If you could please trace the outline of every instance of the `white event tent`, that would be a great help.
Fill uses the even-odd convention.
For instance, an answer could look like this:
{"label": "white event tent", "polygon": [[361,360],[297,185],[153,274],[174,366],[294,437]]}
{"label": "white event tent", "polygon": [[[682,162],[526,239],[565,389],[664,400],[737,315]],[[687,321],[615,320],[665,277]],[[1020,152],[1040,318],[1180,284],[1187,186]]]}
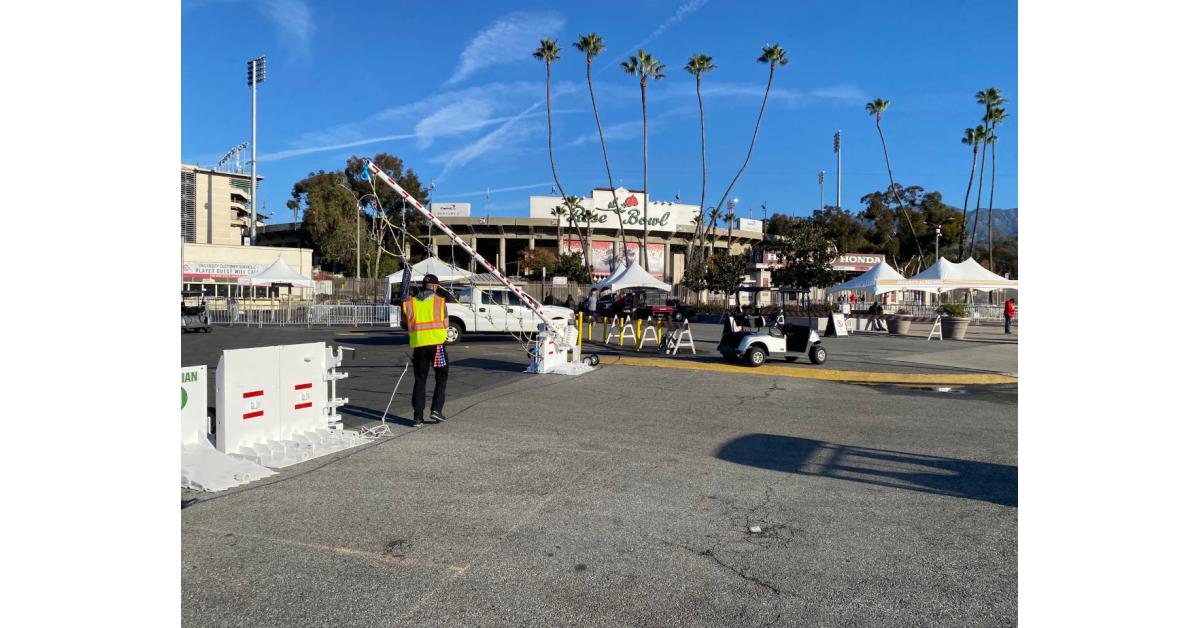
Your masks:
{"label": "white event tent", "polygon": [[666,291],[670,291],[672,286],[668,283],[659,280],[655,278],[639,265],[635,264],[627,268],[622,261],[608,277],[592,285],[591,288],[601,292],[607,289],[615,292],[622,289],[641,288],[648,288]]}
{"label": "white event tent", "polygon": [[[439,281],[444,284],[459,281],[464,281],[470,278],[471,272],[438,259],[430,257],[412,266],[412,281],[419,283],[426,274],[432,274],[438,277]],[[402,283],[403,269],[387,276],[388,284]]]}
{"label": "white event tent", "polygon": [[302,287],[311,288],[315,286],[315,282],[310,278],[306,278],[295,271],[282,260],[282,255],[269,266],[263,270],[253,275],[238,277],[238,284],[244,286],[257,286],[288,285],[294,287]]}
{"label": "white event tent", "polygon": [[885,262],[880,262],[864,273],[847,281],[827,289],[829,293],[845,291],[863,291],[878,294],[903,290],[906,289],[903,285],[907,280],[897,271]]}
{"label": "white event tent", "polygon": [[976,260],[969,258],[960,263],[954,263],[940,257],[936,263],[920,273],[901,283],[897,289],[906,290],[914,290],[939,293],[951,290],[964,289],[978,290],[988,292],[999,289],[1018,289],[1018,281],[1006,279],[980,266]]}

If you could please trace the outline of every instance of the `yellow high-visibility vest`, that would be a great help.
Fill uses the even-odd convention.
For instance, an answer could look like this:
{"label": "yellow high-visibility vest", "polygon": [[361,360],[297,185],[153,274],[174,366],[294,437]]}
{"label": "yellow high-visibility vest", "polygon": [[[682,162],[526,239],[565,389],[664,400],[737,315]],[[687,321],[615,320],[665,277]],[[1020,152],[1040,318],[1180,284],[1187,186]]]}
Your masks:
{"label": "yellow high-visibility vest", "polygon": [[436,295],[431,298],[420,300],[410,297],[404,306],[406,319],[408,323],[408,333],[410,347],[415,347],[444,344],[447,339],[445,312],[445,298]]}

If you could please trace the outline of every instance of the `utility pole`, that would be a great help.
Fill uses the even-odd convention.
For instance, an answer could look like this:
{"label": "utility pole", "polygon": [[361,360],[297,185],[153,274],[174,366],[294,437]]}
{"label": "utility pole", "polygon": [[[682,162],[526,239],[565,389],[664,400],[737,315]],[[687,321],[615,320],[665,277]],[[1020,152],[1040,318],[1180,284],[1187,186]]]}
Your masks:
{"label": "utility pole", "polygon": [[824,170],[820,170],[818,174],[818,181],[820,192],[820,202],[819,209],[824,210],[824,184],[825,174]]}
{"label": "utility pole", "polygon": [[255,245],[257,236],[257,220],[256,195],[257,187],[256,126],[257,100],[256,101],[257,84],[264,82],[266,74],[266,56],[261,56],[257,58],[247,62],[248,70],[247,76],[252,95],[251,136],[251,157],[252,179],[250,198],[251,212],[250,245]]}
{"label": "utility pole", "polygon": [[841,132],[839,129],[834,136],[834,151],[837,157],[836,186],[836,204],[839,210],[841,209],[841,185],[842,181],[841,170]]}

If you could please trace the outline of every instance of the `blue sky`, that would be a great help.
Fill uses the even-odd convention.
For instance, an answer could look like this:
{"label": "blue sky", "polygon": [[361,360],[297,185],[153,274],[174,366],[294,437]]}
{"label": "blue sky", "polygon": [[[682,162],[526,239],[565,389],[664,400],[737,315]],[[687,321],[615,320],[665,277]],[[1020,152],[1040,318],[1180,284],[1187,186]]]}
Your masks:
{"label": "blue sky", "polygon": [[437,180],[434,201],[471,201],[473,214],[527,216],[529,194],[549,194],[552,180],[546,147],[545,68],[530,55],[541,37],[557,38],[564,53],[552,69],[555,154],[561,181],[568,192],[584,196],[607,183],[585,80],[583,55],[570,46],[580,33],[597,31],[608,47],[593,64],[593,77],[614,174],[626,188],[642,188],[641,117],[638,83],[617,65],[640,45],[667,64],[667,78],[648,85],[651,199],[700,202],[699,126],[693,78],[681,69],[692,53],[710,54],[718,68],[703,78],[709,165],[708,204],[715,203],[743,161],[767,77],[767,66],[756,62],[762,46],[777,42],[789,51],[789,66],[778,68],[754,156],[732,195],[741,198],[738,215],[760,217],[763,203],[772,211],[808,215],[819,203],[817,171],[826,170],[825,202],[834,203],[833,132],[843,131],[843,206],[858,211],[860,196],[887,186],[880,141],[864,103],[879,96],[892,102],[882,121],[897,182],[941,191],[949,204],[961,205],[970,167],[970,149],[960,143],[964,128],[978,124],[983,109],[974,102],[974,92],[994,85],[1008,97],[1008,121],[999,130],[995,207],[1015,207],[1017,202],[1017,34],[1015,1],[836,2],[748,2],[689,0],[596,3],[528,2],[341,3],[312,0],[195,0],[182,2],[182,161],[211,167],[228,149],[249,138],[250,95],[245,80],[245,61],[261,54],[268,56],[268,76],[258,93],[259,172],[266,177],[260,192],[274,223],[292,219],[285,205],[294,183],[312,171],[341,169],[350,155],[398,154],[424,181]]}

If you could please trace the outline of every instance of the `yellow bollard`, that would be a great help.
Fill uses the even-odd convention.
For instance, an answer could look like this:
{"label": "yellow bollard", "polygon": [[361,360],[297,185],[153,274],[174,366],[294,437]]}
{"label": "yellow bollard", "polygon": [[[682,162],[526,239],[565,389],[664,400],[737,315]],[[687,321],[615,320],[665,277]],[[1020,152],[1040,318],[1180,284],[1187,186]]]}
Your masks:
{"label": "yellow bollard", "polygon": [[605,338],[606,345],[608,341],[608,334],[607,330],[608,326],[608,318],[602,318],[602,334]]}
{"label": "yellow bollard", "polygon": [[641,339],[642,333],[643,320],[638,318],[637,323],[635,330],[635,336],[634,338],[635,342],[635,346],[640,346]]}
{"label": "yellow bollard", "polygon": [[594,318],[589,315],[588,320],[589,326],[588,324],[587,337],[588,342],[592,342],[592,333],[594,325]]}

